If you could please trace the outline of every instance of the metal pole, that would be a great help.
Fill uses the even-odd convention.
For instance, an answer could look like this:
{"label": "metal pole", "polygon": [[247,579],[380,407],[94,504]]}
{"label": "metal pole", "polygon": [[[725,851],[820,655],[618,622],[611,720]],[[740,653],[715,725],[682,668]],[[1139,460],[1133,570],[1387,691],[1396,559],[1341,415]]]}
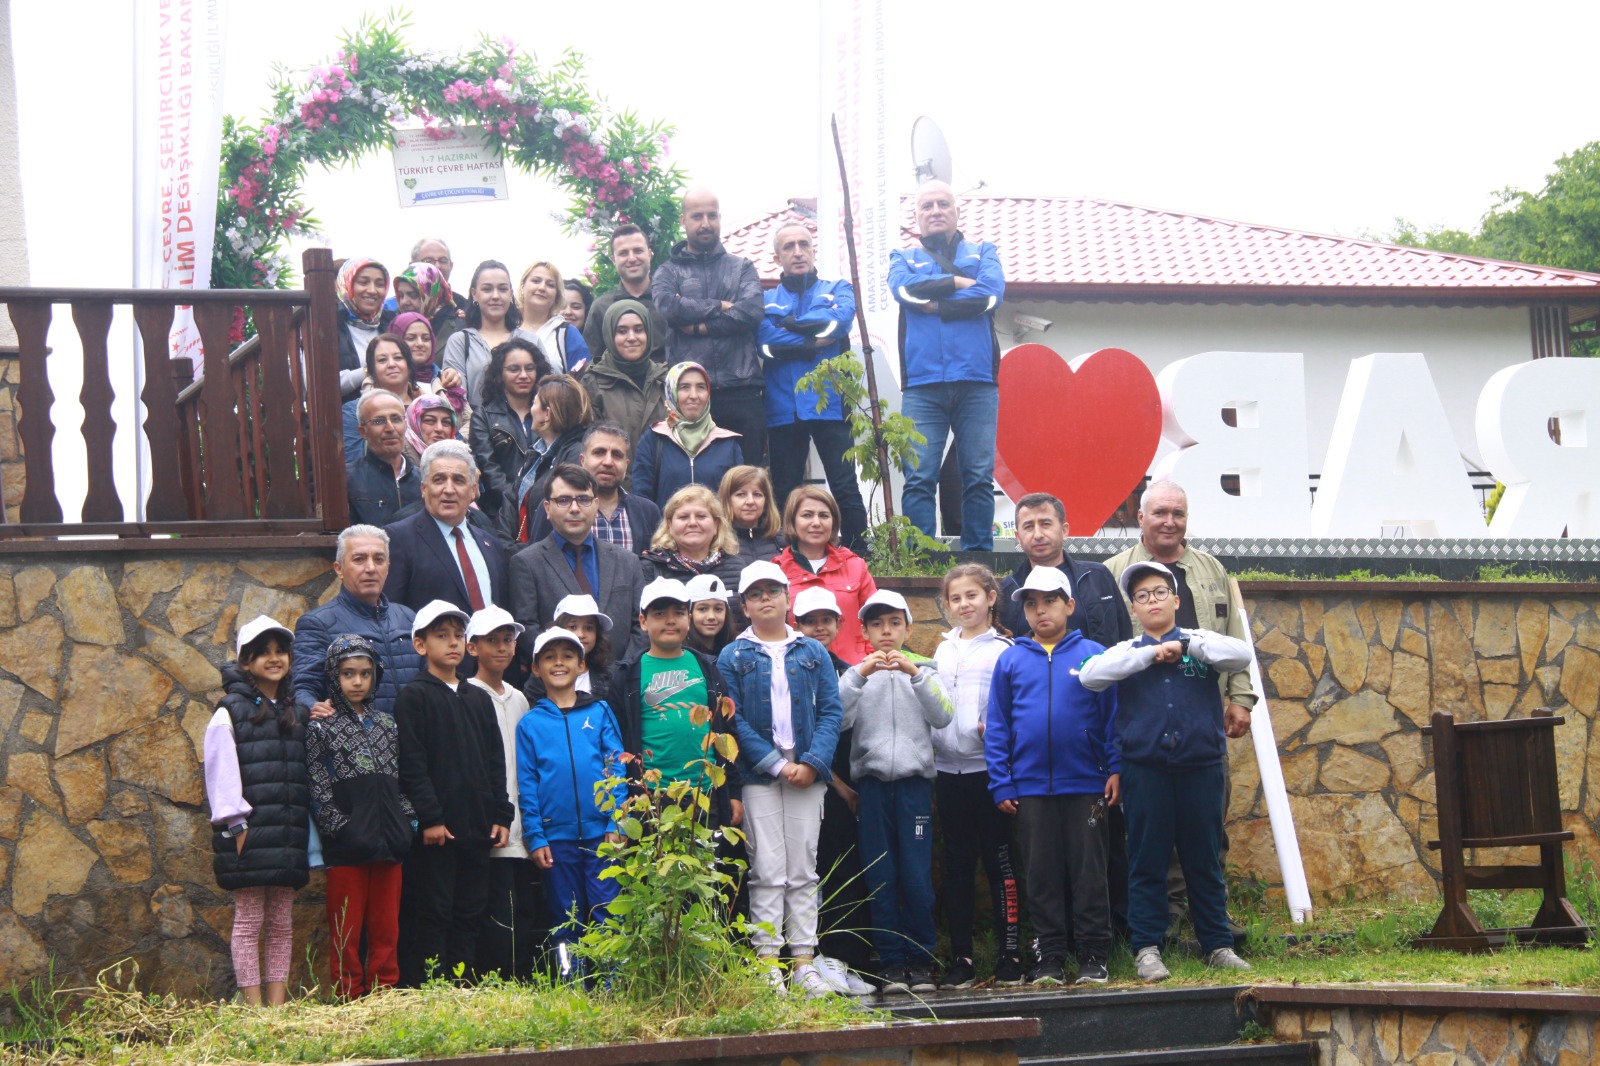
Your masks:
{"label": "metal pole", "polygon": [[[878,455],[885,520],[892,523],[895,515],[892,493],[887,443],[883,433],[882,420],[871,341],[865,313],[865,302],[862,296],[856,247],[854,235],[849,182],[836,116],[830,118],[833,140],[839,167],[844,218],[844,232],[851,280],[856,292],[856,311],[872,419],[874,444]],[[892,524],[889,528],[889,546],[891,551],[898,550],[897,535]]]}

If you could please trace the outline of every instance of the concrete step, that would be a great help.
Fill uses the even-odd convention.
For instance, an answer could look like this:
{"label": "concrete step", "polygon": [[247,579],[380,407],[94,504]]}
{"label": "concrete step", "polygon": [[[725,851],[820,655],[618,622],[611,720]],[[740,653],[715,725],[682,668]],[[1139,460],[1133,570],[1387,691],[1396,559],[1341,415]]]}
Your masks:
{"label": "concrete step", "polygon": [[1046,1057],[1027,1057],[1019,1059],[1019,1066],[1086,1066],[1092,1062],[1096,1066],[1211,1066],[1237,1063],[1252,1066],[1309,1066],[1316,1062],[1317,1046],[1310,1042],[1214,1045],[1202,1047],[1182,1047],[1153,1050]]}

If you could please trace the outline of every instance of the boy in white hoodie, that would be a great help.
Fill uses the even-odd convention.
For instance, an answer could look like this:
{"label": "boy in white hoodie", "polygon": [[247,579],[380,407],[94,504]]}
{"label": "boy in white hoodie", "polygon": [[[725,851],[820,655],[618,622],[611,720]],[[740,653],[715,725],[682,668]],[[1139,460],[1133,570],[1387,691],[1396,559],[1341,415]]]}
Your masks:
{"label": "boy in white hoodie", "polygon": [[973,961],[973,928],[976,868],[981,857],[991,891],[996,942],[995,985],[1004,987],[1020,985],[1025,975],[1020,953],[1018,886],[1011,841],[1012,821],[991,802],[984,739],[990,684],[998,657],[1013,643],[999,620],[999,585],[993,573],[982,564],[966,563],[951,569],[943,579],[940,599],[946,618],[954,623],[934,652],[934,665],[954,705],[954,720],[933,733],[936,771],[935,791],[943,845],[943,897],[949,928],[952,961],[939,983],[944,988],[968,988],[977,982]]}
{"label": "boy in white hoodie", "polygon": [[514,812],[506,845],[491,851],[488,898],[478,939],[476,969],[481,975],[495,970],[506,980],[531,978],[537,951],[546,933],[541,881],[523,843],[516,771],[516,726],[530,706],[524,692],[504,680],[524,628],[503,608],[491,605],[471,615],[466,631],[469,653],[477,659],[477,672],[467,682],[487,692],[493,704],[504,744],[507,788]]}
{"label": "boy in white hoodie", "polygon": [[949,724],[954,710],[929,662],[903,650],[913,618],[901,594],[879,589],[864,604],[858,614],[874,650],[839,680],[844,729],[853,728],[851,768],[858,792],[859,838],[884,992],[937,990],[932,956],[936,938],[932,878],[932,780],[935,774],[931,731]]}

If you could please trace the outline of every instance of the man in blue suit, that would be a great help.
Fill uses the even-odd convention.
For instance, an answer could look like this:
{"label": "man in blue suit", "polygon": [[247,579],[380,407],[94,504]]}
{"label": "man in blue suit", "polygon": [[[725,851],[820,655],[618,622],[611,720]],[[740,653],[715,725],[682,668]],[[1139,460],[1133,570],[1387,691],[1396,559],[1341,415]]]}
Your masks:
{"label": "man in blue suit", "polygon": [[420,458],[422,510],[389,525],[390,567],[384,591],[390,601],[407,605],[415,610],[438,598],[472,613],[491,604],[510,606],[507,550],[495,536],[467,521],[469,507],[477,497],[479,477],[470,449],[460,441],[448,440],[429,445]]}

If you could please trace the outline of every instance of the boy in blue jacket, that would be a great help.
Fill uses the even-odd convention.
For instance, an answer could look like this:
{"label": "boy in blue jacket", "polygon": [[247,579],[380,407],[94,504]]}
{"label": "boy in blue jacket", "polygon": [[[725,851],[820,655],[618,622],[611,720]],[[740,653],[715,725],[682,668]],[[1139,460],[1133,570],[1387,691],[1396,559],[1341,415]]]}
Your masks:
{"label": "boy in blue jacket", "polygon": [[1232,949],[1233,937],[1227,925],[1225,885],[1220,857],[1223,836],[1225,731],[1219,675],[1249,668],[1252,650],[1244,641],[1200,629],[1184,630],[1175,625],[1179,599],[1176,577],[1163,563],[1133,562],[1121,575],[1121,586],[1144,633],[1114,646],[1081,667],[1081,683],[1092,691],[1117,691],[1116,737],[1128,783],[1126,813],[1129,865],[1129,932],[1138,977],[1150,983],[1171,976],[1159,956],[1168,925],[1167,870],[1175,844],[1188,888],[1191,916],[1208,966],[1236,970],[1251,969]]}
{"label": "boy in blue jacket", "polygon": [[618,842],[613,813],[598,808],[594,784],[611,775],[618,780],[611,793],[619,806],[626,798],[620,728],[610,706],[603,700],[575,688],[583,669],[584,653],[577,635],[554,626],[540,634],[533,647],[533,672],[543,686],[543,695],[518,722],[516,736],[517,768],[523,839],[530,857],[545,873],[545,887],[560,978],[571,979],[578,973],[571,949],[590,921],[605,920],[605,908],[617,894],[616,881],[599,877],[605,866],[597,851],[602,842]]}
{"label": "boy in blue jacket", "polygon": [[1117,705],[1115,692],[1090,692],[1079,680],[1079,665],[1105,649],[1067,626],[1074,607],[1069,578],[1056,568],[1034,568],[1012,598],[1020,601],[1033,633],[1002,653],[996,663],[986,720],[985,751],[992,796],[1002,813],[1017,815],[1031,916],[1037,944],[1037,961],[1026,977],[1031,984],[1064,984],[1069,935],[1067,909],[1072,911],[1070,934],[1076,937],[1079,984],[1105,984],[1112,934],[1106,869],[1107,849],[1105,806],[1120,803],[1120,763],[1112,738]]}

